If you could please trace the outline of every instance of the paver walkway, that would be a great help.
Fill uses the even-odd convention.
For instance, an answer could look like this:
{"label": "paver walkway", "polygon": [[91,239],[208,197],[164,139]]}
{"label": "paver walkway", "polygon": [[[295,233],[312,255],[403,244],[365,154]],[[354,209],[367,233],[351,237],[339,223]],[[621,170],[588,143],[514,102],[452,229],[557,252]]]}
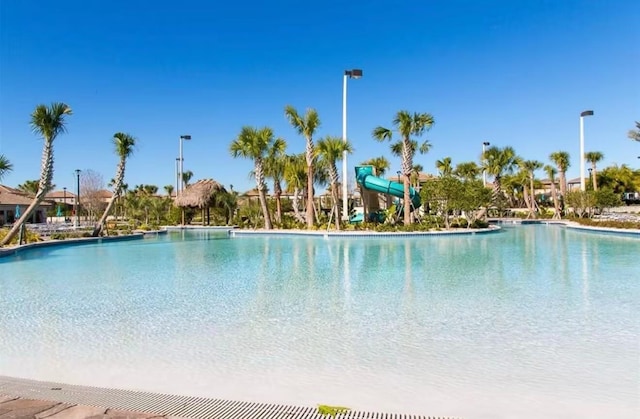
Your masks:
{"label": "paver walkway", "polygon": [[76,405],[48,401],[24,399],[6,396],[0,396],[0,419],[112,419],[131,419],[170,418],[169,416],[165,416],[110,409],[99,407]]}

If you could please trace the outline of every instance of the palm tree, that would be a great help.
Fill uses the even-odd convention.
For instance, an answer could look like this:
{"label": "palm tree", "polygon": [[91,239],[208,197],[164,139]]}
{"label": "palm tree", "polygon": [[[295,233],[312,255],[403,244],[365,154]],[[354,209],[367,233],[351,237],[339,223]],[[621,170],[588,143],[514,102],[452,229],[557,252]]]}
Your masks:
{"label": "palm tree", "polygon": [[188,170],[182,173],[182,179],[185,187],[188,186],[190,181],[193,176],[194,175],[192,171]]}
{"label": "palm tree", "polygon": [[[415,136],[421,136],[434,125],[434,119],[432,115],[428,113],[412,113],[402,110],[397,113],[392,123],[397,130],[401,138],[399,142],[401,146],[402,163],[401,166],[404,179],[404,222],[407,226],[411,221],[410,190],[409,192],[411,171],[413,166],[413,158],[417,149],[423,152],[427,152],[430,144],[426,141],[418,147],[418,142],[410,137]],[[379,126],[373,130],[372,134],[375,139],[379,141],[392,140],[392,130]],[[391,146],[393,151],[394,145]]]}
{"label": "palm tree", "polygon": [[592,166],[592,174],[593,190],[597,192],[597,163],[604,159],[604,155],[602,152],[595,151],[593,152],[585,152],[585,158]]}
{"label": "palm tree", "polygon": [[453,173],[460,178],[468,181],[477,179],[477,178],[481,171],[476,162],[471,161],[469,162],[465,162],[457,164]]}
{"label": "palm tree", "polygon": [[259,129],[252,127],[244,126],[237,138],[231,143],[230,148],[231,155],[235,158],[240,157],[250,159],[254,161],[254,167],[253,174],[255,178],[261,207],[265,222],[265,229],[269,230],[273,229],[266,198],[266,191],[267,187],[265,182],[264,165],[264,161],[269,150],[275,142],[272,129],[268,127]]}
{"label": "palm tree", "polygon": [[34,199],[23,215],[15,222],[13,227],[0,243],[0,247],[8,244],[15,236],[21,228],[25,221],[29,219],[31,215],[43,200],[52,187],[52,181],[54,170],[53,164],[54,160],[53,143],[57,136],[66,131],[65,122],[65,117],[72,114],[72,110],[67,104],[56,102],[48,106],[40,104],[36,107],[31,116],[30,124],[33,132],[42,137],[44,141],[41,166],[41,172],[38,190]]}
{"label": "palm tree", "polygon": [[628,138],[629,138],[635,141],[639,141],[640,143],[640,122],[635,121],[636,128],[634,131],[633,129],[628,132]]}
{"label": "palm tree", "polygon": [[424,168],[421,164],[413,164],[410,179],[411,183],[414,188],[418,188],[420,184],[420,173],[423,172]]}
{"label": "palm tree", "polygon": [[439,172],[441,177],[448,176],[452,174],[453,170],[452,165],[452,161],[451,157],[446,157],[441,160],[437,160],[435,164],[437,169]]}
{"label": "palm tree", "polygon": [[126,163],[127,159],[133,154],[133,150],[136,142],[135,138],[127,133],[118,132],[113,135],[112,141],[115,148],[116,155],[120,158],[117,166],[115,180],[113,187],[113,193],[102,216],[94,228],[92,236],[96,237],[100,235],[103,229],[108,216],[114,204],[120,196],[122,192],[122,185],[124,182]]}
{"label": "palm tree", "polygon": [[383,156],[373,158],[365,161],[360,164],[363,165],[373,166],[375,170],[376,176],[383,177],[386,172],[390,167],[390,162]]}
{"label": "palm tree", "polygon": [[13,170],[13,167],[9,160],[4,154],[0,154],[0,181],[4,176],[5,175]]}
{"label": "palm tree", "polygon": [[174,186],[172,185],[166,185],[165,184],[164,189],[167,193],[169,198],[171,198],[174,190]]}
{"label": "palm tree", "polygon": [[320,120],[316,109],[307,109],[305,116],[300,116],[296,109],[290,105],[285,106],[285,116],[298,133],[304,137],[306,142],[305,151],[305,155],[307,167],[307,192],[306,217],[307,227],[312,228],[314,224],[314,209],[313,205],[314,191],[314,158],[315,160],[314,149],[313,136],[316,130],[320,125]]}
{"label": "palm tree", "polygon": [[341,161],[345,153],[353,153],[353,148],[349,141],[344,141],[338,137],[326,136],[318,141],[316,148],[317,155],[321,160],[328,170],[333,207],[332,209],[335,219],[336,230],[340,230],[340,221],[341,219],[338,188],[339,178],[336,161]]}
{"label": "palm tree", "polygon": [[556,186],[555,181],[555,177],[557,173],[556,168],[550,165],[544,165],[544,169],[550,181],[551,185],[551,192],[554,205],[554,212],[553,219],[561,219],[560,212],[560,204],[558,199]]}
{"label": "palm tree", "polygon": [[[28,180],[23,183],[18,185],[17,189],[31,196],[35,196],[38,191],[39,187],[39,180]],[[51,190],[55,187],[52,185]]]}
{"label": "palm tree", "polygon": [[559,177],[560,187],[560,191],[563,201],[566,196],[567,186],[566,173],[570,165],[570,156],[568,152],[564,151],[558,151],[550,154],[549,158],[556,166]]}
{"label": "palm tree", "polygon": [[287,145],[285,140],[281,138],[277,138],[268,150],[264,163],[264,168],[265,176],[269,177],[273,179],[274,189],[273,191],[276,202],[276,219],[278,223],[282,223],[282,207],[281,203],[282,187],[282,181],[284,174],[286,159],[286,155],[285,153]]}
{"label": "palm tree", "polygon": [[305,223],[305,218],[300,214],[299,207],[299,196],[300,190],[304,189],[307,179],[307,172],[306,168],[305,153],[293,155],[287,155],[286,160],[284,178],[288,192],[293,193],[293,200],[292,205],[294,212],[294,216],[300,223]]}
{"label": "palm tree", "polygon": [[535,218],[536,209],[535,190],[534,185],[535,175],[535,171],[540,169],[544,166],[543,163],[535,160],[527,160],[519,163],[520,167],[527,172],[528,177],[529,181],[530,199],[530,215]]}
{"label": "palm tree", "polygon": [[486,148],[483,158],[483,169],[490,175],[494,177],[493,194],[493,198],[494,202],[498,202],[503,195],[501,181],[502,177],[506,174],[511,174],[517,166],[517,157],[513,148],[508,146],[503,148],[493,146],[487,149]]}

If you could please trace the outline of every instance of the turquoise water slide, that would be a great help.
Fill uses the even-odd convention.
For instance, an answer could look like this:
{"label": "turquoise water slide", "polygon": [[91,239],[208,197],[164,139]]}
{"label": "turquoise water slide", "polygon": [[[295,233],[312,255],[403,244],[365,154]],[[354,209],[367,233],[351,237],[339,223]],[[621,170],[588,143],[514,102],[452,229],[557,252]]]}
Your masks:
{"label": "turquoise water slide", "polygon": [[[373,176],[373,166],[356,166],[355,169],[357,182],[366,189],[380,193],[387,194],[400,198],[404,198],[404,186],[402,183],[389,181],[385,179]],[[413,208],[419,208],[421,204],[421,199],[419,193],[412,187],[409,188],[409,196],[412,202]]]}

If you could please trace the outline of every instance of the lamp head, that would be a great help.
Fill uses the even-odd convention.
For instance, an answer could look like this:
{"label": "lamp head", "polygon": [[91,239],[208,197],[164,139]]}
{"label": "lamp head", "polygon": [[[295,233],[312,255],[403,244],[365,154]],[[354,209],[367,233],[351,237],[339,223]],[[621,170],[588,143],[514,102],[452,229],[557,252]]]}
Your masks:
{"label": "lamp head", "polygon": [[191,140],[191,135],[181,135],[180,138],[186,140]]}
{"label": "lamp head", "polygon": [[592,110],[587,110],[582,112],[581,112],[580,116],[583,117],[588,116],[592,116],[594,115],[594,111]]}
{"label": "lamp head", "polygon": [[363,75],[363,71],[360,69],[354,69],[350,70],[345,70],[345,75],[349,76],[350,78],[357,79],[361,78]]}
{"label": "lamp head", "polygon": [[484,146],[489,146],[490,144],[490,142],[486,141],[484,142],[483,143]]}

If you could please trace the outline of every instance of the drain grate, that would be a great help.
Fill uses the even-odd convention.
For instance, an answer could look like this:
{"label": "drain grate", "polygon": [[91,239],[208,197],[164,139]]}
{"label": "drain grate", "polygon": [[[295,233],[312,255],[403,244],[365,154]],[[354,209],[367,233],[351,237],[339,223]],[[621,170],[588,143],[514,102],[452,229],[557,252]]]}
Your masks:
{"label": "drain grate", "polygon": [[[312,407],[293,406],[263,403],[257,403],[172,395],[126,390],[73,385],[0,376],[0,395],[57,402],[78,405],[96,406],[100,407],[198,419],[323,419],[328,417],[319,414],[316,408]],[[344,414],[339,414],[335,418],[356,419],[447,419],[434,417],[354,411],[349,411]]]}

